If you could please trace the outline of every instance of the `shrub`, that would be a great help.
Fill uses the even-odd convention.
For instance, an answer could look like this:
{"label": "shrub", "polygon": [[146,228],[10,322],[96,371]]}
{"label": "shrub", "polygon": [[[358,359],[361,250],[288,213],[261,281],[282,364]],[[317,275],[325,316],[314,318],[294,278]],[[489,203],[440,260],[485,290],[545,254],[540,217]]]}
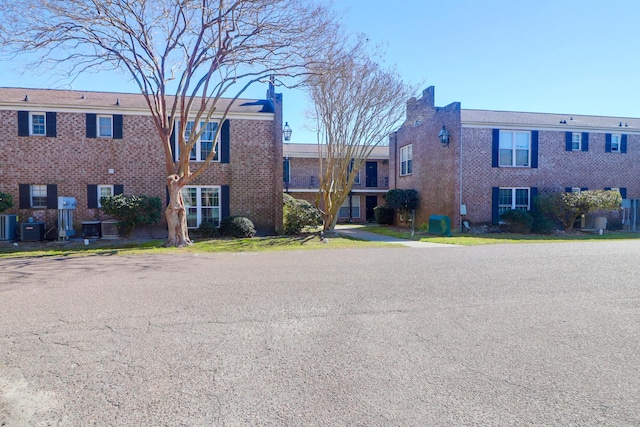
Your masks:
{"label": "shrub", "polygon": [[500,218],[508,223],[509,231],[513,233],[529,233],[531,229],[532,225],[534,221],[533,216],[528,212],[523,210],[517,209],[514,209],[503,212],[500,216]]}
{"label": "shrub", "polygon": [[294,198],[288,194],[284,193],[283,196],[284,205],[283,214],[283,230],[284,234],[293,235],[300,234],[305,227],[316,227],[322,224],[322,213],[308,202],[304,200]]}
{"label": "shrub", "polygon": [[219,229],[218,228],[214,223],[210,222],[202,222],[199,226],[196,231],[200,236],[206,238],[210,238],[217,237],[219,233]]}
{"label": "shrub", "polygon": [[386,206],[376,206],[374,209],[374,214],[375,220],[378,224],[387,225],[392,225],[394,218],[394,209]]}
{"label": "shrub", "polygon": [[0,214],[13,206],[13,202],[12,197],[10,194],[0,192]]}
{"label": "shrub", "polygon": [[620,208],[622,200],[620,193],[618,191],[604,190],[587,190],[579,192],[567,192],[542,195],[538,196],[536,202],[540,210],[544,213],[551,216],[563,225],[566,231],[573,229],[574,224],[579,217],[587,213],[599,211],[612,211]]}
{"label": "shrub", "polygon": [[529,211],[533,218],[533,222],[531,228],[531,233],[542,234],[550,234],[554,233],[557,229],[556,223],[550,218],[537,210]]}
{"label": "shrub", "polygon": [[221,234],[225,236],[239,238],[250,238],[254,236],[256,232],[253,222],[248,218],[240,216],[230,216],[222,219],[220,229]]}
{"label": "shrub", "polygon": [[407,222],[410,211],[417,208],[419,204],[418,194],[416,190],[410,189],[392,189],[387,192],[385,196],[385,202],[387,207],[395,209],[399,213],[402,220]]}
{"label": "shrub", "polygon": [[119,225],[122,226],[123,232],[126,236],[130,236],[137,224],[153,224],[158,222],[161,217],[161,211],[162,205],[159,197],[137,196],[125,196],[121,194],[115,196],[103,197],[100,200],[102,210],[105,214],[113,217],[119,221]]}

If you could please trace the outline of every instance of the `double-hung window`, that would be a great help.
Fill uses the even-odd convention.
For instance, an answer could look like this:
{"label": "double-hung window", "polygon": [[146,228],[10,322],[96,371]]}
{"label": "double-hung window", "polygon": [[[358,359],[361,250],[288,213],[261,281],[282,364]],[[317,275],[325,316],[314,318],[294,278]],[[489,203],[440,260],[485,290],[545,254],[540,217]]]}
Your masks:
{"label": "double-hung window", "polygon": [[34,136],[46,136],[46,113],[39,113],[33,112],[29,114],[30,126],[30,134]]}
{"label": "double-hung window", "polygon": [[573,132],[572,135],[572,146],[571,144],[572,151],[581,151],[582,147],[582,134],[580,133]]}
{"label": "double-hung window", "polygon": [[30,203],[31,208],[47,208],[47,185],[30,185],[30,194],[31,198]]}
{"label": "double-hung window", "polygon": [[110,197],[114,195],[114,186],[112,185],[98,185],[97,188],[97,196],[98,208],[101,208],[101,198],[104,197]]}
{"label": "double-hung window", "polygon": [[[215,139],[217,124],[216,122],[207,122],[209,123],[200,122],[200,126],[196,127],[194,121],[188,121],[185,127],[185,141],[189,142],[192,133],[201,131],[200,136],[192,148],[190,154],[190,161],[205,161],[213,149],[217,151],[212,160],[217,161],[219,157],[217,150],[217,145]],[[180,125],[178,122],[178,129]]]}
{"label": "double-hung window", "polygon": [[181,191],[187,213],[187,224],[188,228],[197,228],[202,222],[210,222],[219,227],[221,218],[220,199],[220,186],[185,186]]}
{"label": "double-hung window", "polygon": [[110,115],[97,115],[97,136],[101,138],[113,138],[113,117]]}
{"label": "double-hung window", "polygon": [[621,136],[618,134],[612,134],[611,137],[611,152],[620,152],[620,146]]}
{"label": "double-hung window", "polygon": [[[351,198],[347,197],[341,206],[339,210],[338,218],[360,218],[360,196],[351,196]],[[351,205],[351,212],[350,209],[350,203]]]}
{"label": "double-hung window", "polygon": [[500,130],[499,139],[499,167],[507,167],[511,166],[516,167],[529,167],[531,154],[530,132],[524,131],[506,131]]}
{"label": "double-hung window", "polygon": [[412,174],[412,144],[408,145],[400,148],[400,158],[401,162],[400,163],[401,167],[400,174],[401,176],[406,175]]}
{"label": "double-hung window", "polygon": [[498,213],[501,214],[506,211],[514,209],[523,210],[530,210],[530,188],[500,188],[498,195]]}

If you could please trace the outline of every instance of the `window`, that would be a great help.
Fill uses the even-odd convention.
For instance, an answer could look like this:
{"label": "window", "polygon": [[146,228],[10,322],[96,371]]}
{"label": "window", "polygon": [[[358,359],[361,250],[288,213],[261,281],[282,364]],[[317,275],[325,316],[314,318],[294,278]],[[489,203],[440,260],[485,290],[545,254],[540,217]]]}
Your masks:
{"label": "window", "polygon": [[412,144],[405,146],[400,148],[401,169],[400,176],[412,174]]}
{"label": "window", "polygon": [[[338,218],[360,218],[360,196],[350,196],[352,197],[347,197],[343,203],[340,208]],[[351,200],[351,216],[349,213],[350,198]]]}
{"label": "window", "polygon": [[530,206],[530,188],[500,188],[498,195],[498,213],[501,214],[506,211],[514,209],[525,210],[529,210]]}
{"label": "window", "polygon": [[46,136],[46,113],[30,113],[29,117],[30,121],[30,135],[39,136]]}
{"label": "window", "polygon": [[287,156],[283,161],[283,182],[286,183],[290,183],[290,160]]}
{"label": "window", "polygon": [[220,187],[216,186],[188,186],[182,188],[182,195],[187,213],[187,224],[188,228],[197,228],[202,222],[209,222],[219,226],[221,213],[220,206]]}
{"label": "window", "polygon": [[521,167],[530,167],[530,132],[516,131],[503,131],[501,130],[499,134],[499,166],[502,167],[508,166]]}
{"label": "window", "polygon": [[620,152],[620,144],[621,138],[619,134],[612,134],[611,137],[611,152]]}
{"label": "window", "polygon": [[581,192],[581,188],[579,187],[571,187],[571,191],[569,192],[574,193],[580,194]]}
{"label": "window", "polygon": [[[217,161],[219,157],[217,150],[217,144],[214,140],[215,138],[217,127],[217,123],[213,122],[209,122],[207,123],[201,122],[199,128],[195,128],[195,123],[192,121],[186,123],[185,132],[185,141],[188,141],[192,133],[193,132],[197,132],[202,128],[202,132],[198,141],[191,149],[190,158],[191,161],[205,161],[212,150],[216,150],[213,160]],[[178,121],[177,125],[179,130],[180,125]]]}
{"label": "window", "polygon": [[110,197],[114,195],[114,186],[112,185],[98,185],[97,188],[97,204],[98,208],[102,208],[100,201],[102,197]]}
{"label": "window", "polygon": [[30,188],[31,197],[30,204],[31,208],[47,208],[47,185],[31,185]]}
{"label": "window", "polygon": [[582,136],[581,133],[577,133],[573,132],[572,135],[572,144],[571,149],[574,151],[581,151]]}
{"label": "window", "polygon": [[[355,175],[354,182],[354,184],[359,185],[360,183],[360,170],[358,170]],[[351,173],[353,169],[354,161],[355,160],[351,159],[349,165],[349,171],[348,169],[349,174]]]}
{"label": "window", "polygon": [[112,116],[108,115],[97,115],[97,123],[98,137],[109,138],[113,137],[113,128],[112,124],[113,124]]}

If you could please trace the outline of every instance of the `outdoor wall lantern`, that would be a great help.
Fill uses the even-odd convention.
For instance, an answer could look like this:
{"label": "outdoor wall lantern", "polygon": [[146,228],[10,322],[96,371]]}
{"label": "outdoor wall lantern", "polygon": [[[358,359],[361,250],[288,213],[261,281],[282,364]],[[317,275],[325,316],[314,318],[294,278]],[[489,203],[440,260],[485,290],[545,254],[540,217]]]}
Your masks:
{"label": "outdoor wall lantern", "polygon": [[286,122],[284,127],[283,129],[283,133],[284,141],[290,141],[292,132],[292,130],[288,124],[288,122]]}
{"label": "outdoor wall lantern", "polygon": [[444,125],[443,126],[441,130],[438,135],[438,137],[441,143],[446,145],[449,143],[450,139],[450,134],[448,130],[447,131]]}

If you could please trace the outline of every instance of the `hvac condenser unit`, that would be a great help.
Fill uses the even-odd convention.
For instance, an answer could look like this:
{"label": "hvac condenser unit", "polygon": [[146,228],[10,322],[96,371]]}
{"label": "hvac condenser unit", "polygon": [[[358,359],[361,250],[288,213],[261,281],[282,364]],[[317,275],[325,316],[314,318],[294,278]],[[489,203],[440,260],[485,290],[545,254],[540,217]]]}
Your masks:
{"label": "hvac condenser unit", "polygon": [[119,239],[119,228],[118,221],[112,220],[101,221],[101,239]]}
{"label": "hvac condenser unit", "polygon": [[15,240],[17,237],[17,215],[13,214],[4,214],[0,216],[0,240]]}
{"label": "hvac condenser unit", "polygon": [[45,231],[45,223],[37,222],[28,222],[20,224],[20,237],[21,241],[40,241],[44,239]]}

